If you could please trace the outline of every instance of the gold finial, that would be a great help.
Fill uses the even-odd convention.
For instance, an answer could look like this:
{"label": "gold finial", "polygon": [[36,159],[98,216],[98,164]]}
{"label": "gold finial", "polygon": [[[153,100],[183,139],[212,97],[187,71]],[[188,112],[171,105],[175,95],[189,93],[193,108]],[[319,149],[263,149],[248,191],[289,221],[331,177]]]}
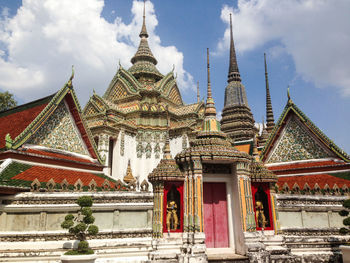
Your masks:
{"label": "gold finial", "polygon": [[289,104],[293,103],[293,102],[290,95],[290,86],[289,84],[287,90],[288,102]]}
{"label": "gold finial", "polygon": [[167,132],[166,139],[164,147],[164,152],[163,159],[172,159],[170,148],[170,125],[169,108],[167,104],[166,108],[167,126]]}
{"label": "gold finial", "polygon": [[200,96],[199,85],[199,81],[197,81],[197,103],[201,102],[200,101]]}
{"label": "gold finial", "polygon": [[128,183],[132,182],[131,183],[136,181],[135,177],[133,176],[131,166],[130,160],[129,158],[128,163],[126,174],[123,179],[124,181],[124,182]]}
{"label": "gold finial", "polygon": [[74,72],[75,74],[74,69],[74,65],[72,65],[72,73],[70,78],[67,84],[70,89],[72,86],[72,81],[74,77]]}
{"label": "gold finial", "polygon": [[146,20],[145,15],[145,0],[144,0],[143,15],[143,22],[140,34],[139,35],[141,38],[144,37],[148,38],[148,34],[147,32],[145,18]]}
{"label": "gold finial", "polygon": [[210,80],[210,72],[209,53],[209,48],[207,48],[207,97],[205,109],[205,116],[211,116],[216,118],[216,110],[214,101],[212,97],[211,83]]}

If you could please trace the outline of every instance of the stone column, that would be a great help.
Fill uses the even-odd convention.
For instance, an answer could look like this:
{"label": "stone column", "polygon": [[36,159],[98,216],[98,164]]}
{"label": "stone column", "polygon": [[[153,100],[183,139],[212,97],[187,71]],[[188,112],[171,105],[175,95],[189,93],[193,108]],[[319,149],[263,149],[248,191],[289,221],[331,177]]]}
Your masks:
{"label": "stone column", "polygon": [[202,206],[203,201],[202,184],[202,165],[200,159],[201,158],[196,158],[194,159],[193,160],[193,174],[194,194],[193,198],[194,200],[194,220],[193,231],[196,232],[203,232],[203,210]]}
{"label": "stone column", "polygon": [[238,185],[240,200],[241,214],[243,225],[243,231],[256,231],[255,214],[254,216],[253,202],[251,188],[251,180],[249,174],[250,170],[249,163],[241,162],[237,164]]}
{"label": "stone column", "polygon": [[184,210],[183,219],[183,226],[184,232],[189,232],[189,228],[188,213],[188,206],[189,208],[188,199],[188,193],[189,175],[189,167],[186,162],[184,165],[184,169],[185,177],[184,183],[183,198],[184,198],[183,203],[183,212]]}
{"label": "stone column", "polygon": [[[188,167],[190,168],[188,174],[188,214],[188,232],[193,232],[194,228],[194,211],[193,206],[194,202],[193,197],[194,197],[193,192],[193,167]],[[191,163],[189,159],[187,163]]]}
{"label": "stone column", "polygon": [[153,237],[156,238],[162,238],[163,234],[163,206],[164,186],[164,182],[159,181],[154,183],[153,191],[154,193],[154,200],[153,221],[152,227],[153,231]]}
{"label": "stone column", "polygon": [[110,136],[106,134],[100,134],[99,136],[98,151],[101,157],[105,162],[105,165],[108,165],[108,159],[109,153],[108,155],[109,149],[109,140]]}

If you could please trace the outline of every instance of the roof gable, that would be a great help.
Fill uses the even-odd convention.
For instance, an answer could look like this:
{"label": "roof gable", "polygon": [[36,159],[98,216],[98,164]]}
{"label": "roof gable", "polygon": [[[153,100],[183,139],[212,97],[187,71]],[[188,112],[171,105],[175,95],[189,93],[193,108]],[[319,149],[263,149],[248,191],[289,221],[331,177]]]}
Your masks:
{"label": "roof gable", "polygon": [[275,163],[284,162],[313,159],[330,158],[338,157],[347,162],[350,162],[350,157],[342,150],[333,143],[308,117],[289,99],[287,104],[272,132],[262,151],[262,160],[267,163]]}
{"label": "roof gable", "polygon": [[57,107],[53,113],[46,119],[44,124],[38,128],[38,129],[29,139],[26,143],[31,144],[43,146],[50,148],[72,152],[85,155],[89,155],[86,147],[72,117],[63,99]]}
{"label": "roof gable", "polygon": [[5,147],[5,135],[9,134],[11,138],[15,138],[39,115],[48,104],[53,97],[53,95],[46,97],[39,100],[35,101],[16,107],[6,111],[0,112],[0,149]]}
{"label": "roof gable", "polygon": [[141,85],[131,73],[125,70],[120,66],[120,68],[119,69],[110,83],[108,88],[103,96],[103,98],[112,101],[123,99],[130,96],[137,94],[137,92],[141,87]]}
{"label": "roof gable", "polygon": [[[64,125],[55,122],[54,117],[62,118],[66,124],[70,123],[71,127],[70,132],[73,129],[76,136],[81,138],[80,143],[85,145],[86,149],[85,154],[102,162],[99,156],[90,131],[86,127],[85,121],[78,101],[73,88],[72,83],[73,73],[70,79],[54,96],[48,97],[47,98],[46,104],[42,106],[44,108],[37,109],[35,116],[31,120],[20,126],[21,128],[16,133],[10,134],[11,138],[7,138],[6,141],[8,144],[6,148],[17,149],[27,142],[32,143],[39,139],[33,139],[41,136],[41,143],[46,146],[52,147],[56,149],[59,143],[62,146],[71,140],[71,134],[66,134],[66,136],[60,135],[60,137],[54,136],[53,141],[49,141],[47,136],[49,135],[53,127],[49,125],[54,125],[54,130],[58,135],[58,131],[64,131]],[[1,133],[8,134],[8,128],[4,126],[4,131]],[[2,145],[6,139],[2,139]],[[64,118],[60,115],[64,114]],[[77,150],[72,151],[77,153]],[[46,139],[45,143],[42,142]],[[53,147],[55,143],[56,147]],[[81,144],[80,147],[84,147]]]}

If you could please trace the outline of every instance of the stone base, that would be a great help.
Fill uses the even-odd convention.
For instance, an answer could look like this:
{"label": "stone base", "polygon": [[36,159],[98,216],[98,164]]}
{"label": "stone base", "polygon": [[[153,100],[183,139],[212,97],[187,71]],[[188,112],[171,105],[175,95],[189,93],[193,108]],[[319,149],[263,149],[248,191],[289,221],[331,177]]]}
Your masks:
{"label": "stone base", "polygon": [[91,254],[93,255],[62,255],[61,258],[60,257],[62,263],[94,263],[97,258],[97,255],[95,254]]}

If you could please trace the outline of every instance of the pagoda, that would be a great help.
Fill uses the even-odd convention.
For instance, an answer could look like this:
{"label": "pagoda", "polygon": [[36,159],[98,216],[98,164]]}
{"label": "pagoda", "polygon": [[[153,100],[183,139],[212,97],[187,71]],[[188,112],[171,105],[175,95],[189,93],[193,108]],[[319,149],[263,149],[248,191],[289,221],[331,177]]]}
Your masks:
{"label": "pagoda", "polygon": [[230,14],[230,57],[228,77],[228,84],[225,90],[225,94],[224,107],[222,112],[221,127],[223,132],[224,132],[238,144],[241,142],[252,141],[256,131],[254,124],[254,119],[249,106],[244,85],[242,84],[238,66],[236,56],[232,30],[232,18]]}
{"label": "pagoda", "polygon": [[201,100],[189,105],[184,105],[173,70],[164,76],[157,68],[157,60],[154,56],[148,44],[148,35],[146,24],[145,8],[144,8],[142,28],[139,35],[140,41],[137,51],[131,59],[132,66],[128,69],[120,66],[103,96],[94,93],[84,109],[84,114],[88,122],[89,127],[95,139],[99,152],[104,160],[107,167],[105,172],[115,178],[122,180],[126,173],[128,160],[130,160],[132,172],[139,181],[147,180],[147,176],[157,165],[162,158],[167,134],[167,111],[169,115],[170,148],[173,155],[188,147],[189,139],[194,138],[201,125],[204,112],[204,104]]}

